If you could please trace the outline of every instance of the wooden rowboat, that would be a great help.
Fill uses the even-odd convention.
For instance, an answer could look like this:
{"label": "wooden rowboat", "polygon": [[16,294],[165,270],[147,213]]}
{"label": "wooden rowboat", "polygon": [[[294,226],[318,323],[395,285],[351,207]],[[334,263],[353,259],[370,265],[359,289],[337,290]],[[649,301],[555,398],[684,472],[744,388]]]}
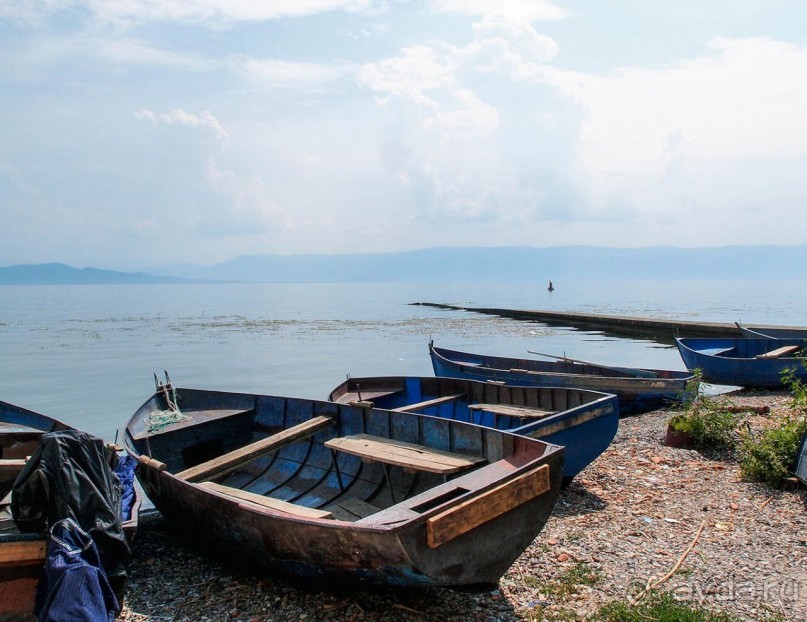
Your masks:
{"label": "wooden rowboat", "polygon": [[[34,620],[36,588],[43,570],[48,538],[46,533],[21,533],[12,519],[11,510],[11,490],[28,457],[36,451],[44,434],[75,429],[70,426],[45,415],[0,401],[0,620]],[[123,522],[124,531],[130,540],[136,530],[141,499],[136,495],[130,514]]]}
{"label": "wooden rowboat", "polygon": [[745,338],[761,338],[790,339],[794,338],[799,339],[807,339],[807,328],[791,327],[761,326],[748,326],[744,325],[739,322],[734,323]]}
{"label": "wooden rowboat", "polygon": [[605,366],[561,357],[554,361],[545,361],[494,356],[456,351],[437,347],[430,343],[429,350],[435,375],[485,381],[500,381],[513,386],[541,386],[585,389],[614,394],[618,397],[620,415],[634,415],[680,403],[687,399],[687,383],[695,377],[690,372]]}
{"label": "wooden rowboat", "polygon": [[[139,459],[138,478],[150,499],[166,518],[203,540],[225,557],[253,560],[273,570],[305,578],[343,579],[397,586],[466,586],[495,584],[542,529],[551,512],[560,487],[564,449],[540,441],[463,422],[306,399],[180,388],[159,384],[157,392],[135,413],[126,427],[126,447]],[[173,421],[161,413],[180,412]]]}
{"label": "wooden rowboat", "polygon": [[608,447],[617,432],[619,420],[619,410],[616,396],[588,390],[540,387],[511,387],[498,382],[484,382],[455,378],[431,377],[368,377],[348,379],[333,390],[328,398],[332,401],[404,412],[413,412],[474,423],[527,436],[565,447],[563,482],[565,486]]}
{"label": "wooden rowboat", "polygon": [[798,380],[807,380],[806,353],[807,340],[798,339],[746,338],[731,339],[719,338],[677,338],[676,343],[684,364],[691,370],[700,370],[703,381],[710,383],[751,388],[780,388],[784,386],[783,375],[786,371],[792,370]]}

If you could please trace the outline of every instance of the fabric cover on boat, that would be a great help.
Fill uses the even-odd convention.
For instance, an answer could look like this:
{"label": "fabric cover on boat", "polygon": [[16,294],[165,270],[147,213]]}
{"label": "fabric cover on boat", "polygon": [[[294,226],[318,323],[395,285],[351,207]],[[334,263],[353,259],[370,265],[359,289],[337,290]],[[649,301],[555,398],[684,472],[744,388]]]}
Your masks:
{"label": "fabric cover on boat", "polygon": [[79,621],[112,621],[120,610],[120,606],[102,567],[98,551],[91,537],[69,517],[51,526],[44,572],[38,585],[35,612],[40,622]]}
{"label": "fabric cover on boat", "polygon": [[21,532],[44,532],[51,526],[68,517],[89,534],[97,548],[103,567],[116,594],[122,599],[126,577],[125,565],[130,556],[130,549],[122,527],[121,510],[123,486],[109,465],[111,459],[114,463],[117,457],[100,439],[82,431],[66,430],[43,435],[39,446],[20,473],[12,490],[12,516]]}
{"label": "fabric cover on boat", "polygon": [[123,522],[130,519],[135,498],[135,472],[137,464],[137,459],[133,456],[129,454],[124,454],[118,457],[117,465],[114,468],[114,472],[122,484],[123,490],[121,500],[120,516]]}

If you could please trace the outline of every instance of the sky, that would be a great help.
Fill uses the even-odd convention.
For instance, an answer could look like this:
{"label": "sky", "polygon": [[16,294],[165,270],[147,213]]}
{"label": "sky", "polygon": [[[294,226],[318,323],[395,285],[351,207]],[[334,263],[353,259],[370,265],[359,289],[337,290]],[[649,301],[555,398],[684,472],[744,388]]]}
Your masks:
{"label": "sky", "polygon": [[181,264],[216,264],[240,255],[373,253],[450,246],[709,246],[807,243],[807,7],[803,0],[679,0],[675,2],[554,0],[0,0],[0,265],[55,262],[122,270]]}

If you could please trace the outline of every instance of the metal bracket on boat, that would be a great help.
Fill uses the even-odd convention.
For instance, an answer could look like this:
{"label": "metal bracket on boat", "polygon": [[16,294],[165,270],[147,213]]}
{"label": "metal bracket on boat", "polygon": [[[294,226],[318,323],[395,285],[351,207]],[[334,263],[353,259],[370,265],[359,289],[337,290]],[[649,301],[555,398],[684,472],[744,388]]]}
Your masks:
{"label": "metal bracket on boat", "polygon": [[155,371],[154,376],[156,392],[163,395],[167,403],[169,410],[175,411],[179,411],[178,407],[174,398],[173,389],[168,372],[164,370],[165,381],[164,383],[160,381]]}

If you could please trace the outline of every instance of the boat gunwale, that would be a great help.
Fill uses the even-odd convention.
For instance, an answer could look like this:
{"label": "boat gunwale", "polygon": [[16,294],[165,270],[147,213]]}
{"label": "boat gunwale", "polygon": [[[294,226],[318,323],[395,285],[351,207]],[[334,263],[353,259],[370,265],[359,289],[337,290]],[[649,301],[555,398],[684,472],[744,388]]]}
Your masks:
{"label": "boat gunwale", "polygon": [[[525,437],[512,430],[498,430],[474,423],[453,421],[448,424],[474,427],[483,431],[512,438],[513,450],[510,454],[492,462],[487,461],[480,466],[463,473],[385,508],[379,508],[378,514],[410,510],[406,505],[417,506],[456,490],[469,478],[479,478],[480,473],[491,473],[484,485],[461,487],[466,491],[415,515],[386,523],[375,523],[369,522],[373,515],[357,521],[301,516],[252,503],[199,486],[199,482],[190,482],[167,469],[158,468],[153,462],[154,458],[138,451],[134,443],[145,443],[148,447],[148,440],[153,434],[136,437],[130,432],[131,425],[146,418],[149,414],[146,409],[150,405],[159,401],[160,393],[155,393],[136,411],[125,428],[124,449],[140,461],[137,469],[149,469],[155,471],[158,477],[167,477],[181,486],[189,486],[203,494],[215,497],[222,503],[238,506],[252,514],[270,517],[283,522],[314,525],[331,529],[349,529],[367,533],[393,533],[404,530],[445,510],[453,504],[472,499],[490,489],[506,483],[552,459],[554,454],[565,452],[563,447],[540,439]],[[523,443],[544,445],[543,452],[523,462],[513,459],[531,452],[525,447],[515,450]],[[240,397],[262,397],[256,394],[216,391],[209,392]],[[440,417],[419,413],[406,415],[438,421],[446,421]],[[205,389],[193,389],[185,387],[174,389],[180,396],[184,390],[207,393]],[[510,465],[510,472],[498,477],[495,472],[501,472],[504,464]],[[330,403],[337,407],[364,408],[342,403]],[[216,421],[238,416],[242,413],[232,413]],[[375,408],[386,414],[391,411]],[[141,456],[151,459],[146,461],[140,460]],[[610,398],[606,393],[602,399]],[[303,400],[317,402],[321,400]],[[169,430],[160,430],[159,434]]]}
{"label": "boat gunwale", "polygon": [[[636,377],[628,374],[622,375],[606,375],[521,369],[517,368],[491,367],[484,363],[473,363],[469,361],[460,361],[449,358],[442,353],[446,352],[462,355],[474,356],[483,360],[490,359],[544,363],[550,362],[489,355],[480,355],[433,346],[430,346],[430,353],[446,366],[462,368],[469,367],[470,369],[493,373],[506,373],[529,376],[553,376],[567,378],[571,380],[582,379],[588,384],[607,383],[612,386],[642,387],[651,386],[677,385],[693,379],[694,375],[687,371],[642,368],[642,370],[665,375],[654,377]],[[590,366],[603,369],[601,365],[589,364]]]}

